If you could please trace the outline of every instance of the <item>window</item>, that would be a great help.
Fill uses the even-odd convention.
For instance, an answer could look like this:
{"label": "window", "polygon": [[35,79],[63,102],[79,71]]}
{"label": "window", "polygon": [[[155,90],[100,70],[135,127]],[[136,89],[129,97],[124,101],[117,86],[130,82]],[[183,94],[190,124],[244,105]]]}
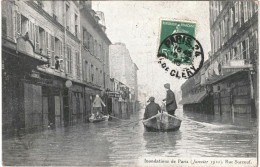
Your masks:
{"label": "window", "polygon": [[97,41],[95,39],[94,46],[94,55],[97,56]]}
{"label": "window", "polygon": [[233,11],[231,7],[230,12],[230,28],[234,27],[233,26]]}
{"label": "window", "polygon": [[[222,20],[222,27],[221,25],[222,31],[222,37],[225,37],[226,33],[225,32],[225,20],[226,19]],[[224,40],[223,39],[223,41],[224,41]]]}
{"label": "window", "polygon": [[258,10],[258,4],[257,6],[256,2],[254,2],[254,9],[256,13]]}
{"label": "window", "polygon": [[67,47],[67,51],[66,64],[66,69],[67,71],[66,72],[70,74],[72,73],[72,60],[71,49],[68,45]]}
{"label": "window", "polygon": [[16,38],[20,37],[21,35],[21,14],[16,11],[16,15],[15,13],[16,17]]}
{"label": "window", "polygon": [[39,39],[39,26],[36,26],[35,24],[35,30],[34,28],[35,32],[35,50],[36,52],[40,52],[40,48]]}
{"label": "window", "polygon": [[238,8],[238,4],[239,6],[238,2],[235,2],[235,23],[239,22],[238,21],[238,12],[239,14]]}
{"label": "window", "polygon": [[68,31],[70,28],[70,15],[69,6],[70,5],[66,4],[66,27]]}
{"label": "window", "polygon": [[[61,40],[57,39],[59,38],[54,37],[55,39],[54,38],[55,42],[55,57],[60,59],[60,60],[59,62],[58,60],[55,59],[55,69],[59,69],[63,70],[63,62],[61,61],[62,60],[62,44]],[[56,67],[57,61],[58,61],[58,65],[57,66],[59,66],[59,68],[56,68]]]}
{"label": "window", "polygon": [[219,25],[218,34],[219,32],[218,36],[219,40],[218,38],[218,50],[221,46],[221,27],[220,26],[222,25]]}
{"label": "window", "polygon": [[100,60],[102,56],[102,51],[100,43],[99,45],[99,56]]}
{"label": "window", "polygon": [[247,22],[248,20],[248,11],[247,6],[248,2],[246,1],[244,2],[243,2],[244,16],[244,22]]}
{"label": "window", "polygon": [[28,35],[29,33],[29,38],[33,43],[34,39],[34,25],[30,20],[29,23],[29,28]]}
{"label": "window", "polygon": [[45,54],[46,54],[45,45],[45,39],[46,41],[45,36],[45,32],[43,28],[39,27],[39,49],[40,53]]}
{"label": "window", "polygon": [[78,79],[80,76],[80,56],[78,52],[76,52],[76,63],[77,75]]}
{"label": "window", "polygon": [[228,33],[228,17],[226,15],[225,20],[225,37]]}
{"label": "window", "polygon": [[91,80],[93,84],[94,82],[94,68],[92,64],[91,66]]}
{"label": "window", "polygon": [[75,16],[75,36],[78,37],[78,17],[76,13]]}
{"label": "window", "polygon": [[216,6],[217,10],[216,8],[217,12],[217,17],[219,13],[219,3],[220,2],[216,1]]}
{"label": "window", "polygon": [[227,60],[229,63],[230,59],[230,52],[229,50],[227,57]]}
{"label": "window", "polygon": [[90,45],[91,43],[90,48],[91,54],[94,55],[94,40],[91,34],[90,37]]}
{"label": "window", "polygon": [[55,66],[55,51],[54,53],[55,49],[55,37],[50,35],[49,38],[50,36],[50,54],[52,61],[52,66]]}
{"label": "window", "polygon": [[87,32],[85,28],[83,28],[83,44],[86,48],[87,47],[88,50],[87,43]]}
{"label": "window", "polygon": [[3,16],[2,17],[2,34],[3,36],[7,36],[7,18]]}
{"label": "window", "polygon": [[85,68],[84,72],[85,70],[84,80],[88,82],[89,80],[89,66],[87,61],[85,61],[85,66],[84,70]]}
{"label": "window", "polygon": [[95,83],[98,85],[98,78],[99,80],[98,72],[98,68],[96,68],[96,73],[95,71],[96,77]]}
{"label": "window", "polygon": [[[248,3],[249,17],[250,18],[251,18],[253,14],[252,3],[250,0]],[[253,1],[253,3],[254,3],[254,2]]]}
{"label": "window", "polygon": [[248,60],[250,59],[249,50],[250,52],[249,47],[249,39],[248,37],[245,41],[246,45],[246,56]]}
{"label": "window", "polygon": [[241,42],[240,45],[240,56],[239,54],[240,59],[244,59],[243,52],[243,48],[244,50],[243,46],[243,42]]}
{"label": "window", "polygon": [[24,17],[26,16],[21,15],[21,35],[25,35],[29,31],[28,27],[29,29],[29,22],[28,18]]}
{"label": "window", "polygon": [[87,48],[90,49],[91,43],[91,37],[89,33],[87,31]]}
{"label": "window", "polygon": [[215,54],[215,43],[214,32],[212,35],[212,49]]}
{"label": "window", "polygon": [[243,5],[242,7],[242,2],[239,1],[238,4],[239,2],[239,24],[241,28],[243,17],[242,13]]}
{"label": "window", "polygon": [[248,38],[242,42],[242,48],[241,46],[242,50],[243,59],[249,59],[249,39]]}
{"label": "window", "polygon": [[237,52],[237,48],[235,46],[232,50],[232,60],[237,59],[236,52]]}
{"label": "window", "polygon": [[237,44],[236,53],[236,59],[241,59],[240,52],[241,51],[240,48],[240,44]]}
{"label": "window", "polygon": [[44,53],[48,56],[50,56],[52,58],[50,54],[50,38],[48,32],[45,32],[45,49],[46,49]]}
{"label": "window", "polygon": [[100,80],[100,86],[102,86],[103,77],[102,74],[102,70],[100,70],[100,78],[99,76]]}

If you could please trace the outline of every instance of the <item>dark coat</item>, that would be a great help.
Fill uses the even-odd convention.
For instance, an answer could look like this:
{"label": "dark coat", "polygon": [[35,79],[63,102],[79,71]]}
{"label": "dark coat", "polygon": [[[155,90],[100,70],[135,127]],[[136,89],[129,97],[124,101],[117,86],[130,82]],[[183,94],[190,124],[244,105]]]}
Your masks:
{"label": "dark coat", "polygon": [[144,119],[147,119],[157,114],[159,110],[160,113],[161,112],[161,108],[160,107],[157,103],[151,102],[146,106],[144,115]]}
{"label": "dark coat", "polygon": [[166,101],[166,108],[168,112],[171,111],[175,111],[177,108],[176,100],[175,99],[175,95],[172,90],[168,89],[170,90],[167,90]]}

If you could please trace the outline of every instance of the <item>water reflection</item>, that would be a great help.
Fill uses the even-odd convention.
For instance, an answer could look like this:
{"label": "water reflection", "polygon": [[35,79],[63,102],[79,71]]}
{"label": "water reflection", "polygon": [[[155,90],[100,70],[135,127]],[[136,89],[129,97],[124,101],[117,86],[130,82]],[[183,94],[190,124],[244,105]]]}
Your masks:
{"label": "water reflection", "polygon": [[245,115],[235,117],[234,123],[226,118],[222,118],[217,115],[206,115],[198,113],[183,112],[179,110],[175,113],[183,119],[180,130],[172,132],[146,132],[141,122],[135,125],[135,123],[125,125],[131,121],[135,121],[142,118],[144,110],[129,116],[129,120],[121,121],[115,120],[93,124],[80,124],[63,128],[59,128],[13,138],[8,140],[3,139],[3,160],[5,165],[22,165],[26,166],[31,165],[37,166],[42,165],[46,165],[50,166],[54,165],[75,166],[106,166],[133,165],[137,164],[140,157],[155,156],[180,157],[255,157],[257,145],[257,125],[256,121]]}

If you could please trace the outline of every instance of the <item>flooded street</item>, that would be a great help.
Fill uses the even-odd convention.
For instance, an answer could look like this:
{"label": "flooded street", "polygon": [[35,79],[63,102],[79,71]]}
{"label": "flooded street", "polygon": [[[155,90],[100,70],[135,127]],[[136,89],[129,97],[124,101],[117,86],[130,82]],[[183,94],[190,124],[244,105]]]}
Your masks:
{"label": "flooded street", "polygon": [[73,126],[48,130],[9,139],[3,139],[3,165],[45,165],[52,166],[56,165],[73,166],[91,166],[95,165],[104,166],[132,165],[137,163],[140,157],[154,156],[169,157],[255,157],[257,150],[257,128],[256,121],[244,116],[236,117],[233,124],[230,119],[224,120],[212,115],[208,116],[196,113],[183,113],[181,109],[177,111],[177,115],[183,118],[182,125],[178,131],[165,133],[146,132],[141,122],[129,124],[129,122],[138,120],[143,117],[143,109],[139,113],[135,113],[126,121],[113,120],[106,122],[81,124]]}

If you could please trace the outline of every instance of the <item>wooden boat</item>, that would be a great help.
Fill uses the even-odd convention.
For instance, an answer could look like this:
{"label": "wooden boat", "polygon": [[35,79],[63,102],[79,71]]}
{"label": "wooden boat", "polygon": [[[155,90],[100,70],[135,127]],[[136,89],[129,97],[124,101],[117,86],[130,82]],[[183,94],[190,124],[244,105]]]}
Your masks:
{"label": "wooden boat", "polygon": [[91,114],[91,118],[90,116],[89,120],[91,123],[95,123],[104,121],[108,121],[109,117],[109,116],[104,115],[100,114],[96,119],[93,114],[92,116]]}
{"label": "wooden boat", "polygon": [[175,116],[169,115],[168,113],[162,112],[164,113],[160,113],[148,119],[143,121],[143,124],[147,131],[160,131],[164,132],[178,130],[180,128],[182,120],[179,118]]}

